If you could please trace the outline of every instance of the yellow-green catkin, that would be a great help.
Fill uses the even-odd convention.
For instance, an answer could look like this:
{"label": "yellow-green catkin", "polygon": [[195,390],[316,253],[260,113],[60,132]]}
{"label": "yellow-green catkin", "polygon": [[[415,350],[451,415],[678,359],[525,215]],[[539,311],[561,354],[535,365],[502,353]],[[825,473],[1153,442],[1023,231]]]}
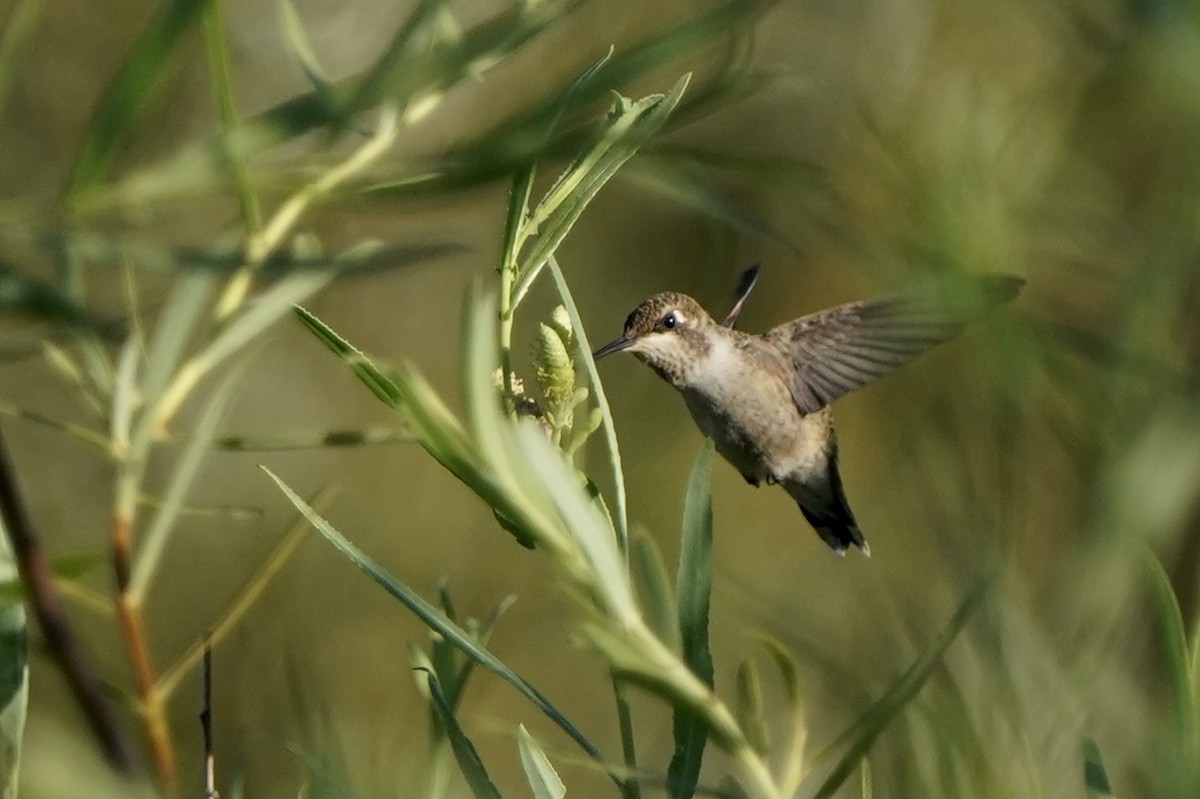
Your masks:
{"label": "yellow-green catkin", "polygon": [[536,347],[535,364],[537,377],[542,393],[553,412],[565,410],[570,403],[575,391],[575,366],[570,353],[571,331],[569,319],[563,327],[565,311],[561,306],[552,315],[550,324],[540,323]]}

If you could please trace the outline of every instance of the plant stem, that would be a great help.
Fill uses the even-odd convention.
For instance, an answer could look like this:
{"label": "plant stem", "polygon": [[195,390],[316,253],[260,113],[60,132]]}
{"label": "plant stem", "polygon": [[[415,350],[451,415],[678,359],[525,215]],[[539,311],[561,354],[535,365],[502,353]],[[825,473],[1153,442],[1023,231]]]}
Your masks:
{"label": "plant stem", "polygon": [[123,772],[132,773],[138,764],[134,748],[113,712],[93,664],[70,623],[46,562],[46,558],[17,484],[16,474],[2,437],[0,437],[0,526],[8,537],[29,605],[41,628],[49,653],[65,676],[68,685],[110,762]]}
{"label": "plant stem", "polygon": [[526,213],[533,180],[534,169],[531,165],[520,170],[514,175],[505,227],[502,259],[499,271],[500,286],[499,295],[499,342],[503,392],[503,399],[506,409],[510,414],[514,412],[511,349],[515,307],[513,294],[521,242],[521,231],[525,223]]}
{"label": "plant stem", "polygon": [[158,690],[140,603],[130,596],[132,516],[118,512],[114,517],[111,533],[117,590],[115,608],[135,683],[141,712],[150,746],[156,776],[161,788],[169,797],[176,794],[177,767],[171,733],[162,698]]}

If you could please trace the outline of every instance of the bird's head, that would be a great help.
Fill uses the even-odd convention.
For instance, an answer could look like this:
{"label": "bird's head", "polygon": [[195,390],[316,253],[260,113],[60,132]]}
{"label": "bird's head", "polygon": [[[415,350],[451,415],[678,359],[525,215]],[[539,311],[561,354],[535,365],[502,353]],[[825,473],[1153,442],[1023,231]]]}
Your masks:
{"label": "bird's head", "polygon": [[710,346],[707,331],[716,324],[699,304],[689,296],[672,291],[654,295],[637,306],[627,318],[622,335],[594,352],[593,357],[598,359],[615,352],[629,351],[669,382],[678,387],[687,384],[689,376],[708,353]]}

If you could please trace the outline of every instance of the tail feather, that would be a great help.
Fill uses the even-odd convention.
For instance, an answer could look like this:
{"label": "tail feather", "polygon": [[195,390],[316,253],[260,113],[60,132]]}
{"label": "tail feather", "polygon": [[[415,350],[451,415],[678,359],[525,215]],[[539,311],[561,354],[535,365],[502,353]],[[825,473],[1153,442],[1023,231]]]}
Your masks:
{"label": "tail feather", "polygon": [[850,509],[838,470],[836,446],[832,446],[822,479],[793,483],[787,486],[789,492],[797,502],[803,514],[825,543],[842,556],[851,545],[859,547],[866,556],[870,556],[870,549]]}

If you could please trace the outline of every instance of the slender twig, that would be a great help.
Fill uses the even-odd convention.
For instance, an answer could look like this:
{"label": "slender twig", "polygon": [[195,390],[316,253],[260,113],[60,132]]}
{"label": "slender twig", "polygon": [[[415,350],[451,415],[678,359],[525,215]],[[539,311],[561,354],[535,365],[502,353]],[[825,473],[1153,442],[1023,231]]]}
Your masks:
{"label": "slender twig", "polygon": [[138,767],[135,751],[113,712],[96,671],[69,621],[47,565],[47,561],[18,488],[15,471],[3,439],[0,434],[0,518],[11,545],[27,598],[42,630],[49,652],[66,678],[68,685],[110,762],[126,773],[132,773]]}

